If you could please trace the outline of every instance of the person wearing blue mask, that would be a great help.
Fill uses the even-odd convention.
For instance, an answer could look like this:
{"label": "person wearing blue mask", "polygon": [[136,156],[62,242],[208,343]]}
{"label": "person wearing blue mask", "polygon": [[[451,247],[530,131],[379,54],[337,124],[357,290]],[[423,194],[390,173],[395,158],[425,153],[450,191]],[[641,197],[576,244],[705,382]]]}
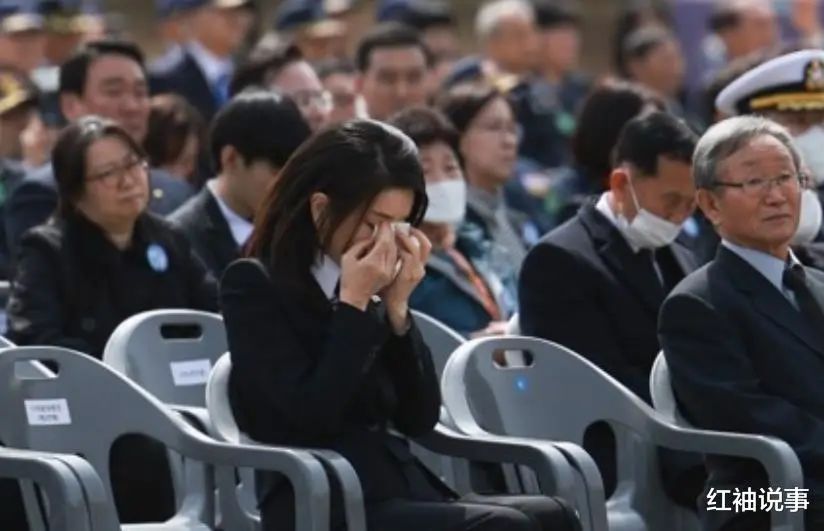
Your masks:
{"label": "person wearing blue mask", "polygon": [[[571,349],[604,370],[646,402],[650,404],[649,375],[653,362],[660,349],[656,332],[658,311],[668,292],[696,266],[689,249],[675,241],[683,224],[695,210],[695,188],[691,175],[691,158],[698,138],[685,123],[667,113],[654,111],[633,119],[624,127],[616,145],[609,190],[582,207],[574,217],[545,236],[529,253],[524,262],[519,281],[520,325],[522,334],[551,340]],[[608,429],[584,443],[599,465],[607,493],[615,487],[614,454]],[[700,490],[700,485],[692,493],[691,505]]]}

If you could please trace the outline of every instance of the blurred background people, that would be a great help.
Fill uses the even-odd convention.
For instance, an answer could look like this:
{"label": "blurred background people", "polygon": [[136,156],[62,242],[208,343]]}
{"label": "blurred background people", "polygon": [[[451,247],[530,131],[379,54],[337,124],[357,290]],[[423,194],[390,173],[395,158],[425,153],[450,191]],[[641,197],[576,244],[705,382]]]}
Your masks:
{"label": "blurred background people", "polygon": [[356,63],[359,73],[357,80],[358,91],[363,98],[368,116],[377,120],[386,120],[389,116],[406,108],[426,104],[429,94],[432,58],[430,53],[415,30],[397,23],[390,22],[375,26],[360,40],[356,53]]}
{"label": "blurred background people", "polygon": [[319,78],[325,90],[331,95],[332,108],[328,117],[330,123],[338,123],[355,118],[363,118],[367,117],[364,100],[357,92],[357,70],[353,62],[346,60],[333,59],[320,63],[317,68]]}
{"label": "blurred background people", "polygon": [[182,96],[199,110],[206,120],[211,120],[216,111],[229,100],[229,84],[235,69],[235,57],[252,25],[252,17],[249,0],[200,0],[187,17],[187,35],[189,39],[185,46],[185,52],[179,61],[162,69],[152,71],[150,77],[152,92],[173,92]]}
{"label": "blurred background people", "polygon": [[46,37],[43,18],[35,7],[34,3],[21,0],[0,3],[0,66],[15,68],[25,75],[31,75],[33,71],[43,63],[46,55]]}
{"label": "blurred background people", "polygon": [[342,13],[351,9],[350,2],[346,1],[302,0],[285,0],[277,7],[275,27],[282,39],[294,42],[305,58],[312,63],[333,59],[341,59],[348,56],[349,27]]}
{"label": "blurred background people", "polygon": [[273,46],[264,40],[250,54],[248,59],[240,65],[231,81],[230,94],[234,95],[251,86],[270,89],[289,97],[297,104],[313,131],[317,131],[327,124],[334,104],[331,94],[324,88],[314,68],[303,56],[299,46],[285,42],[278,43]]}
{"label": "blurred background people", "polygon": [[206,141],[206,124],[196,109],[180,96],[173,94],[161,94],[151,98],[147,132],[143,142],[143,147],[146,152],[151,167],[163,170],[173,177],[185,181],[194,189],[200,188],[197,172],[199,155]]}

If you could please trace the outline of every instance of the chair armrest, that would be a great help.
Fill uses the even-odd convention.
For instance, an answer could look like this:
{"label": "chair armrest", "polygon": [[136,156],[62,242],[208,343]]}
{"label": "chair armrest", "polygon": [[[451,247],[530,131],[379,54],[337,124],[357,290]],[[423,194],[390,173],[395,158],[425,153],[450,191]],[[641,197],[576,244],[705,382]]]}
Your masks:
{"label": "chair armrest", "polygon": [[363,495],[361,486],[358,476],[351,464],[341,455],[329,450],[319,449],[306,449],[321,462],[330,474],[334,474],[340,484],[342,490],[347,529],[358,530],[367,529]]}
{"label": "chair armrest", "polygon": [[523,465],[528,467],[536,473],[543,492],[561,495],[571,491],[575,482],[573,470],[562,453],[557,450],[553,444],[548,442],[510,437],[502,437],[486,433],[477,433],[470,436],[464,435],[439,423],[431,433],[414,440],[431,451],[441,454],[475,461]]}
{"label": "chair armrest", "polygon": [[309,452],[297,449],[252,445],[230,444],[214,441],[187,424],[181,421],[180,430],[174,440],[162,441],[170,448],[184,456],[204,463],[227,466],[279,472],[288,478],[295,494],[296,510],[296,531],[327,531],[329,526],[330,491],[326,473],[321,463]]}
{"label": "chair armrest", "polygon": [[104,484],[91,464],[81,457],[68,454],[55,454],[55,458],[69,466],[77,479],[83,487],[83,489],[90,514],[93,530],[120,530],[120,525],[114,503],[110,495],[110,488]]}
{"label": "chair armrest", "polygon": [[209,433],[211,424],[208,411],[205,407],[196,407],[181,405],[168,405],[171,409],[179,413],[190,423],[204,433]]}
{"label": "chair armrest", "polygon": [[[84,486],[80,478],[76,476],[70,465],[61,460],[54,454],[23,450],[4,448],[0,451],[0,477],[31,480],[43,489],[47,494],[50,504],[49,527],[61,531],[70,531],[91,529],[91,517],[84,493]],[[92,466],[84,464],[90,470]]]}
{"label": "chair armrest", "polygon": [[714,431],[673,426],[656,419],[651,424],[651,443],[676,450],[689,451],[705,454],[717,454],[730,456],[751,458],[760,462],[766,470],[771,486],[784,488],[803,487],[803,472],[797,456],[791,446],[778,438],[760,435]]}

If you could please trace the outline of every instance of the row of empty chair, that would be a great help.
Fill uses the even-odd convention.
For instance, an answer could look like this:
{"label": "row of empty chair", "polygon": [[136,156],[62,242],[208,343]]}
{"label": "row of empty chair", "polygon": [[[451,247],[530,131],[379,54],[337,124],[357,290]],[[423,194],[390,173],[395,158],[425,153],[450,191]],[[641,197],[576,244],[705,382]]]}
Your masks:
{"label": "row of empty chair", "polygon": [[[122,526],[136,530],[207,529],[256,530],[260,525],[255,504],[252,469],[277,470],[287,476],[295,489],[297,530],[329,528],[329,474],[342,485],[348,529],[366,529],[362,492],[355,472],[346,460],[330,450],[261,446],[246,438],[235,424],[227,396],[231,367],[222,321],[219,315],[191,311],[159,310],[134,316],[117,328],[104,352],[104,363],[75,352],[49,347],[12,347],[0,350],[0,411],[11,413],[0,418],[0,438],[8,447],[77,455],[72,464],[87,463],[84,475],[99,478],[96,502],[82,511],[45,487],[49,522],[86,513],[86,528],[74,521],[72,529],[119,529],[108,480],[108,451],[117,438],[126,433],[142,433],[163,443],[175,456],[170,460],[178,498],[176,516],[166,523]],[[509,493],[544,493],[564,497],[577,507],[585,530],[699,530],[695,515],[669,501],[660,485],[656,447],[750,457],[764,464],[773,487],[797,487],[803,484],[799,461],[788,444],[770,437],[703,431],[688,426],[676,411],[663,356],[659,356],[650,382],[656,411],[594,365],[566,348],[544,340],[514,336],[467,341],[432,318],[416,313],[415,319],[431,351],[442,382],[443,403],[441,421],[432,435],[413,442],[425,463],[460,493],[472,489],[469,461],[501,463]],[[606,501],[598,469],[581,446],[587,426],[605,420],[616,433],[619,485],[615,493]],[[773,530],[803,530],[803,513],[773,513]],[[44,520],[42,503],[38,503],[31,488],[23,488],[28,516],[36,525]],[[35,405],[43,408],[44,419],[31,423]],[[46,454],[49,463],[66,463],[64,459]],[[86,488],[83,483],[65,488],[74,491]],[[37,478],[11,474],[41,484]]]}

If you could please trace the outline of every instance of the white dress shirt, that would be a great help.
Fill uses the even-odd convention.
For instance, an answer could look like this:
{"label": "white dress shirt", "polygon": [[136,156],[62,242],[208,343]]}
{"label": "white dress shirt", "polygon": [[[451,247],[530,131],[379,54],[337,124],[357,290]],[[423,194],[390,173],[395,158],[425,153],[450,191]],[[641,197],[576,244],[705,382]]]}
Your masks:
{"label": "white dress shirt", "polygon": [[239,247],[244,246],[248,240],[254,228],[253,223],[234,212],[218,195],[215,191],[216,180],[209,180],[206,185],[216,201],[223,216],[227,222],[233,238]]}

